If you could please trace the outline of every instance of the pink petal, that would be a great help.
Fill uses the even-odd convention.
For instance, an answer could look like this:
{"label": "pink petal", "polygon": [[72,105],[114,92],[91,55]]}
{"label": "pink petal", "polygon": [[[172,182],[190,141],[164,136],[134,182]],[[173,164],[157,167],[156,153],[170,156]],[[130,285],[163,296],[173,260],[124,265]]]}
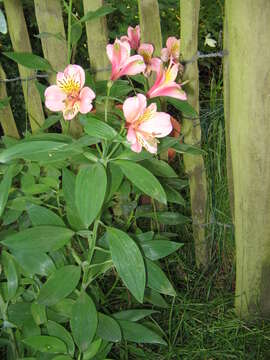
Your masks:
{"label": "pink petal", "polygon": [[80,113],[85,114],[91,111],[92,107],[92,101],[95,97],[95,93],[89,87],[85,87],[81,90],[80,95],[80,107],[79,109]]}
{"label": "pink petal", "polygon": [[44,95],[45,95],[45,105],[49,110],[54,111],[63,111],[64,107],[64,103],[66,98],[66,94],[56,85],[52,85],[47,88]]}
{"label": "pink petal", "polygon": [[131,145],[131,150],[137,153],[140,153],[142,150],[142,146],[137,140],[137,142]]}
{"label": "pink petal", "polygon": [[123,105],[123,110],[125,118],[128,123],[134,123],[142,115],[146,108],[146,98],[143,94],[138,94],[137,96],[126,99]]}
{"label": "pink petal", "polygon": [[169,52],[167,48],[163,48],[161,51],[161,58],[163,62],[167,62],[169,59]]}
{"label": "pink petal", "polygon": [[175,37],[168,37],[168,38],[166,42],[166,46],[169,51],[170,53],[172,49],[174,45],[174,44],[178,42],[178,39]]}
{"label": "pink petal", "polygon": [[162,61],[158,58],[152,58],[151,61],[151,70],[157,72],[157,73],[160,72],[161,67],[162,65]]}
{"label": "pink petal", "polygon": [[141,44],[138,50],[138,54],[144,57],[146,54],[146,57],[151,58],[153,54],[154,50],[154,48],[152,44],[142,43],[144,44]]}
{"label": "pink petal", "polygon": [[74,79],[75,81],[80,83],[80,88],[83,88],[85,81],[85,73],[82,67],[78,65],[68,65],[64,71],[65,78],[66,77],[70,77]]}
{"label": "pink petal", "polygon": [[65,107],[65,109],[63,111],[63,116],[65,120],[71,120],[78,114],[79,110],[79,105],[77,102],[76,106],[74,103],[75,106],[71,107]]}
{"label": "pink petal", "polygon": [[144,62],[142,57],[139,55],[133,55],[135,56],[131,56],[124,65],[117,77],[118,78],[124,75],[135,75],[145,71],[146,66]]}
{"label": "pink petal", "polygon": [[133,128],[131,127],[133,126],[129,126],[127,134],[127,138],[128,142],[132,143],[130,144],[135,144],[137,141],[136,134]]}
{"label": "pink petal", "polygon": [[107,56],[108,56],[110,62],[112,63],[113,61],[113,46],[112,44],[108,44],[106,47]]}
{"label": "pink petal", "polygon": [[171,61],[169,68],[166,72],[166,77],[169,78],[169,81],[175,81],[176,77],[177,77],[179,68],[179,64],[174,64],[173,66]]}
{"label": "pink petal", "polygon": [[170,115],[166,113],[162,112],[154,112],[152,116],[146,121],[141,123],[139,127],[139,130],[151,134],[155,137],[160,138],[167,136],[171,132],[173,128],[170,119]]}
{"label": "pink petal", "polygon": [[166,96],[176,98],[180,100],[187,100],[187,96],[185,92],[182,90],[180,85],[175,83],[173,83],[168,86],[165,86],[161,88],[155,90],[149,97],[151,98],[161,96]]}
{"label": "pink petal", "polygon": [[135,50],[137,50],[139,46],[140,40],[140,28],[138,24],[135,28],[131,27],[132,26],[128,27],[128,36],[131,48]]}

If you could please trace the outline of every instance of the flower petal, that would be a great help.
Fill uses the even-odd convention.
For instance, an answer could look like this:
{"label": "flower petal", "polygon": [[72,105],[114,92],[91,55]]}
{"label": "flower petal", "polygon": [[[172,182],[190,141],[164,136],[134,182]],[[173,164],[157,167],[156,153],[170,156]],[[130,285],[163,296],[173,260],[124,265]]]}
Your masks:
{"label": "flower petal", "polygon": [[134,123],[144,112],[146,108],[147,103],[146,102],[146,98],[143,94],[138,94],[137,96],[126,99],[123,105],[123,110],[125,118],[128,123]]}
{"label": "flower petal", "polygon": [[127,134],[127,138],[128,142],[132,143],[130,144],[135,144],[137,141],[136,134],[133,128],[131,127],[133,126],[129,126]]}
{"label": "flower petal", "polygon": [[141,73],[145,71],[146,66],[144,62],[142,57],[139,55],[133,55],[135,56],[131,56],[124,65],[120,72],[118,73],[117,78],[118,78],[125,75],[135,75]]}
{"label": "flower petal", "polygon": [[56,85],[51,85],[53,86],[49,86],[45,91],[45,105],[49,110],[54,111],[63,111],[64,107],[64,103],[66,98],[66,94]]}
{"label": "flower petal", "polygon": [[173,128],[171,123],[170,116],[169,114],[162,112],[152,112],[152,116],[146,121],[141,123],[139,127],[139,130],[146,133],[150,134],[155,137],[160,138],[167,136],[171,132]]}
{"label": "flower petal", "polygon": [[65,68],[64,73],[65,77],[69,78],[69,77],[74,79],[77,82],[79,82],[81,90],[83,88],[85,81],[85,73],[82,67],[78,65],[74,64],[75,65],[69,65]]}
{"label": "flower petal", "polygon": [[130,45],[132,49],[137,50],[139,46],[140,42],[140,28],[138,24],[135,28],[134,28],[130,26],[128,28],[128,32],[127,30]]}
{"label": "flower petal", "polygon": [[131,150],[137,153],[140,153],[142,150],[142,146],[137,140],[137,142],[131,145]]}
{"label": "flower petal", "polygon": [[80,113],[85,114],[91,111],[92,107],[92,101],[95,97],[95,94],[90,87],[85,87],[81,90],[80,95],[80,107],[79,109]]}
{"label": "flower petal", "polygon": [[162,61],[158,58],[152,58],[151,61],[151,70],[157,72],[157,73],[161,71],[160,70],[162,66]]}
{"label": "flower petal", "polygon": [[142,44],[141,44],[138,50],[138,54],[142,56],[143,57],[145,62],[149,62],[151,60],[154,50],[154,48],[152,44],[144,43]]}
{"label": "flower petal", "polygon": [[167,62],[169,59],[169,52],[167,48],[163,48],[161,51],[161,58],[163,62]]}

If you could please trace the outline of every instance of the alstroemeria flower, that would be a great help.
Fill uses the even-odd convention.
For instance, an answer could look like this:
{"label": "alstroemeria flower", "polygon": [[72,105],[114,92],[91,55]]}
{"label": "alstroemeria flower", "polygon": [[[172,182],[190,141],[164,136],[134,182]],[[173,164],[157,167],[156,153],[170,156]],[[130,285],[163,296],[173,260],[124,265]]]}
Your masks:
{"label": "alstroemeria flower", "polygon": [[135,75],[144,71],[145,69],[145,65],[142,56],[138,55],[130,56],[130,51],[131,51],[129,43],[125,41],[121,41],[117,38],[113,44],[109,44],[106,48],[108,57],[112,65],[111,80],[116,80],[122,76],[127,75]]}
{"label": "alstroemeria flower", "polygon": [[176,63],[180,62],[179,61],[180,51],[180,39],[178,39],[175,37],[169,37],[166,42],[166,48],[163,48],[161,51],[161,57],[162,61],[166,62],[171,59]]}
{"label": "alstroemeria flower", "polygon": [[78,112],[85,114],[91,111],[92,107],[92,101],[95,97],[95,94],[90,87],[84,87],[85,79],[85,73],[83,69],[78,65],[68,65],[63,72],[58,72],[56,79],[56,85],[52,85],[47,88],[45,92],[45,104],[48,109],[52,111],[62,111],[65,120],[71,120],[76,116]]}
{"label": "alstroemeria flower", "polygon": [[151,73],[153,71],[158,72],[162,63],[162,61],[158,58],[152,58],[153,52],[154,52],[154,48],[152,44],[148,44],[144,43],[145,44],[141,44],[138,50],[138,54],[142,56],[144,60],[146,67],[145,72],[144,70],[144,74],[147,78]]}
{"label": "alstroemeria flower", "polygon": [[138,25],[134,28],[130,26],[129,25],[128,30],[127,32],[128,36],[123,36],[119,39],[122,41],[127,41],[132,49],[136,50],[139,48],[140,44],[140,26]]}
{"label": "alstroemeria flower", "polygon": [[146,96],[139,94],[137,96],[128,98],[123,105],[123,111],[126,119],[128,131],[127,134],[127,139],[131,144],[131,149],[135,152],[140,153],[143,146],[149,153],[157,153],[157,146],[158,142],[157,138],[161,138],[167,136],[172,130],[172,126],[169,114],[162,112],[157,112],[157,107],[155,103],[150,104],[147,108]]}
{"label": "alstroemeria flower", "polygon": [[178,72],[179,64],[173,64],[172,59],[169,66],[166,70],[162,66],[157,74],[157,77],[154,84],[150,89],[147,94],[148,98],[152,98],[160,96],[166,96],[176,98],[182,100],[187,100],[186,93],[182,90],[181,85],[176,83],[175,80],[177,76]]}

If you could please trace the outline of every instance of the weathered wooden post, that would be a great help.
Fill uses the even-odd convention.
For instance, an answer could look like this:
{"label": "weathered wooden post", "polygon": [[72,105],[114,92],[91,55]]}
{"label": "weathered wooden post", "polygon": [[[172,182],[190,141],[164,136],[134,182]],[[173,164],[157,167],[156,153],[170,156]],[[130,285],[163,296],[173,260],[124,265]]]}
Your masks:
{"label": "weathered wooden post", "polygon": [[161,55],[162,43],[162,38],[160,20],[158,0],[138,0],[139,14],[140,21],[141,37],[143,43],[150,43],[154,45],[155,50],[154,55],[159,56]]}
{"label": "weathered wooden post", "polygon": [[[0,122],[3,129],[4,135],[19,139],[20,138],[15,121],[13,115],[11,108],[9,103],[2,109],[0,109]],[[7,96],[6,86],[4,82],[0,82],[0,99],[4,99],[8,97]],[[5,73],[0,63],[0,79],[5,79],[6,77]]]}
{"label": "weathered wooden post", "polygon": [[[196,155],[184,154],[184,162],[185,170],[189,177],[191,205],[192,218],[193,222],[193,230],[195,245],[196,262],[198,266],[208,267],[208,246],[205,234],[205,229],[207,205],[207,184],[203,155]],[[198,48],[198,25],[200,4],[200,0],[180,0],[181,29],[181,52],[184,61],[190,59],[197,54]],[[183,80],[189,80],[189,83],[185,87],[188,97],[188,102],[199,112],[199,82],[197,61],[186,64]],[[200,146],[201,136],[201,127],[198,119],[195,127],[193,120],[187,118],[183,118],[183,126],[184,142],[193,145]]]}
{"label": "weathered wooden post", "polygon": [[[41,40],[44,57],[49,61],[55,71],[63,71],[68,64],[67,57],[67,47],[65,31],[62,13],[61,0],[34,0],[36,18],[40,33],[50,33],[56,35],[41,37]],[[53,83],[55,82],[55,73],[50,78],[50,82]]]}
{"label": "weathered wooden post", "polygon": [[[86,28],[88,43],[88,49],[91,67],[91,68],[95,73],[95,79],[99,81],[100,80],[108,80],[110,76],[111,66],[106,53],[106,46],[108,43],[108,38],[106,17],[102,17],[86,22]],[[104,0],[83,0],[84,12],[93,11],[104,5]]]}
{"label": "weathered wooden post", "polygon": [[230,74],[229,78],[230,128],[230,134],[234,187],[235,213],[236,261],[236,310],[243,317],[251,316],[260,313],[264,315],[270,315],[270,170],[270,158],[269,154],[270,140],[270,51],[269,43],[270,31],[270,2],[266,0],[259,0],[255,2],[251,0],[227,0],[227,6],[229,66]]}
{"label": "weathered wooden post", "polygon": [[[223,85],[224,107],[225,124],[226,144],[226,159],[227,177],[228,187],[230,202],[231,214],[234,222],[234,195],[233,176],[232,163],[231,152],[230,129],[230,83],[229,60],[229,56],[225,55],[223,59]],[[223,47],[226,54],[229,48],[228,22],[227,10],[228,2],[225,2],[225,13],[223,31]]]}
{"label": "weathered wooden post", "polygon": [[[9,31],[10,36],[14,51],[19,52],[32,52],[30,41],[24,16],[22,5],[20,0],[4,0],[4,4],[6,13]],[[31,128],[33,132],[39,129],[44,122],[44,117],[41,100],[36,86],[34,81],[23,81],[22,84],[26,107],[28,112]],[[32,77],[35,72],[23,66],[18,65],[20,76],[24,78]]]}

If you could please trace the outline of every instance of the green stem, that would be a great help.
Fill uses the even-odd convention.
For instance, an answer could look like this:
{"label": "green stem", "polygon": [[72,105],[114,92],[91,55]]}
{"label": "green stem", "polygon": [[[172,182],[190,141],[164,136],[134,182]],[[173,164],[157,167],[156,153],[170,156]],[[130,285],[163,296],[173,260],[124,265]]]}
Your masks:
{"label": "green stem", "polygon": [[110,91],[113,84],[113,83],[111,80],[107,82],[107,91],[105,103],[105,121],[107,124],[108,111],[108,107],[109,101]]}
{"label": "green stem", "polygon": [[67,61],[68,59],[68,64],[70,63],[71,55],[71,25],[72,9],[72,0],[69,0],[68,18],[68,57]]}

